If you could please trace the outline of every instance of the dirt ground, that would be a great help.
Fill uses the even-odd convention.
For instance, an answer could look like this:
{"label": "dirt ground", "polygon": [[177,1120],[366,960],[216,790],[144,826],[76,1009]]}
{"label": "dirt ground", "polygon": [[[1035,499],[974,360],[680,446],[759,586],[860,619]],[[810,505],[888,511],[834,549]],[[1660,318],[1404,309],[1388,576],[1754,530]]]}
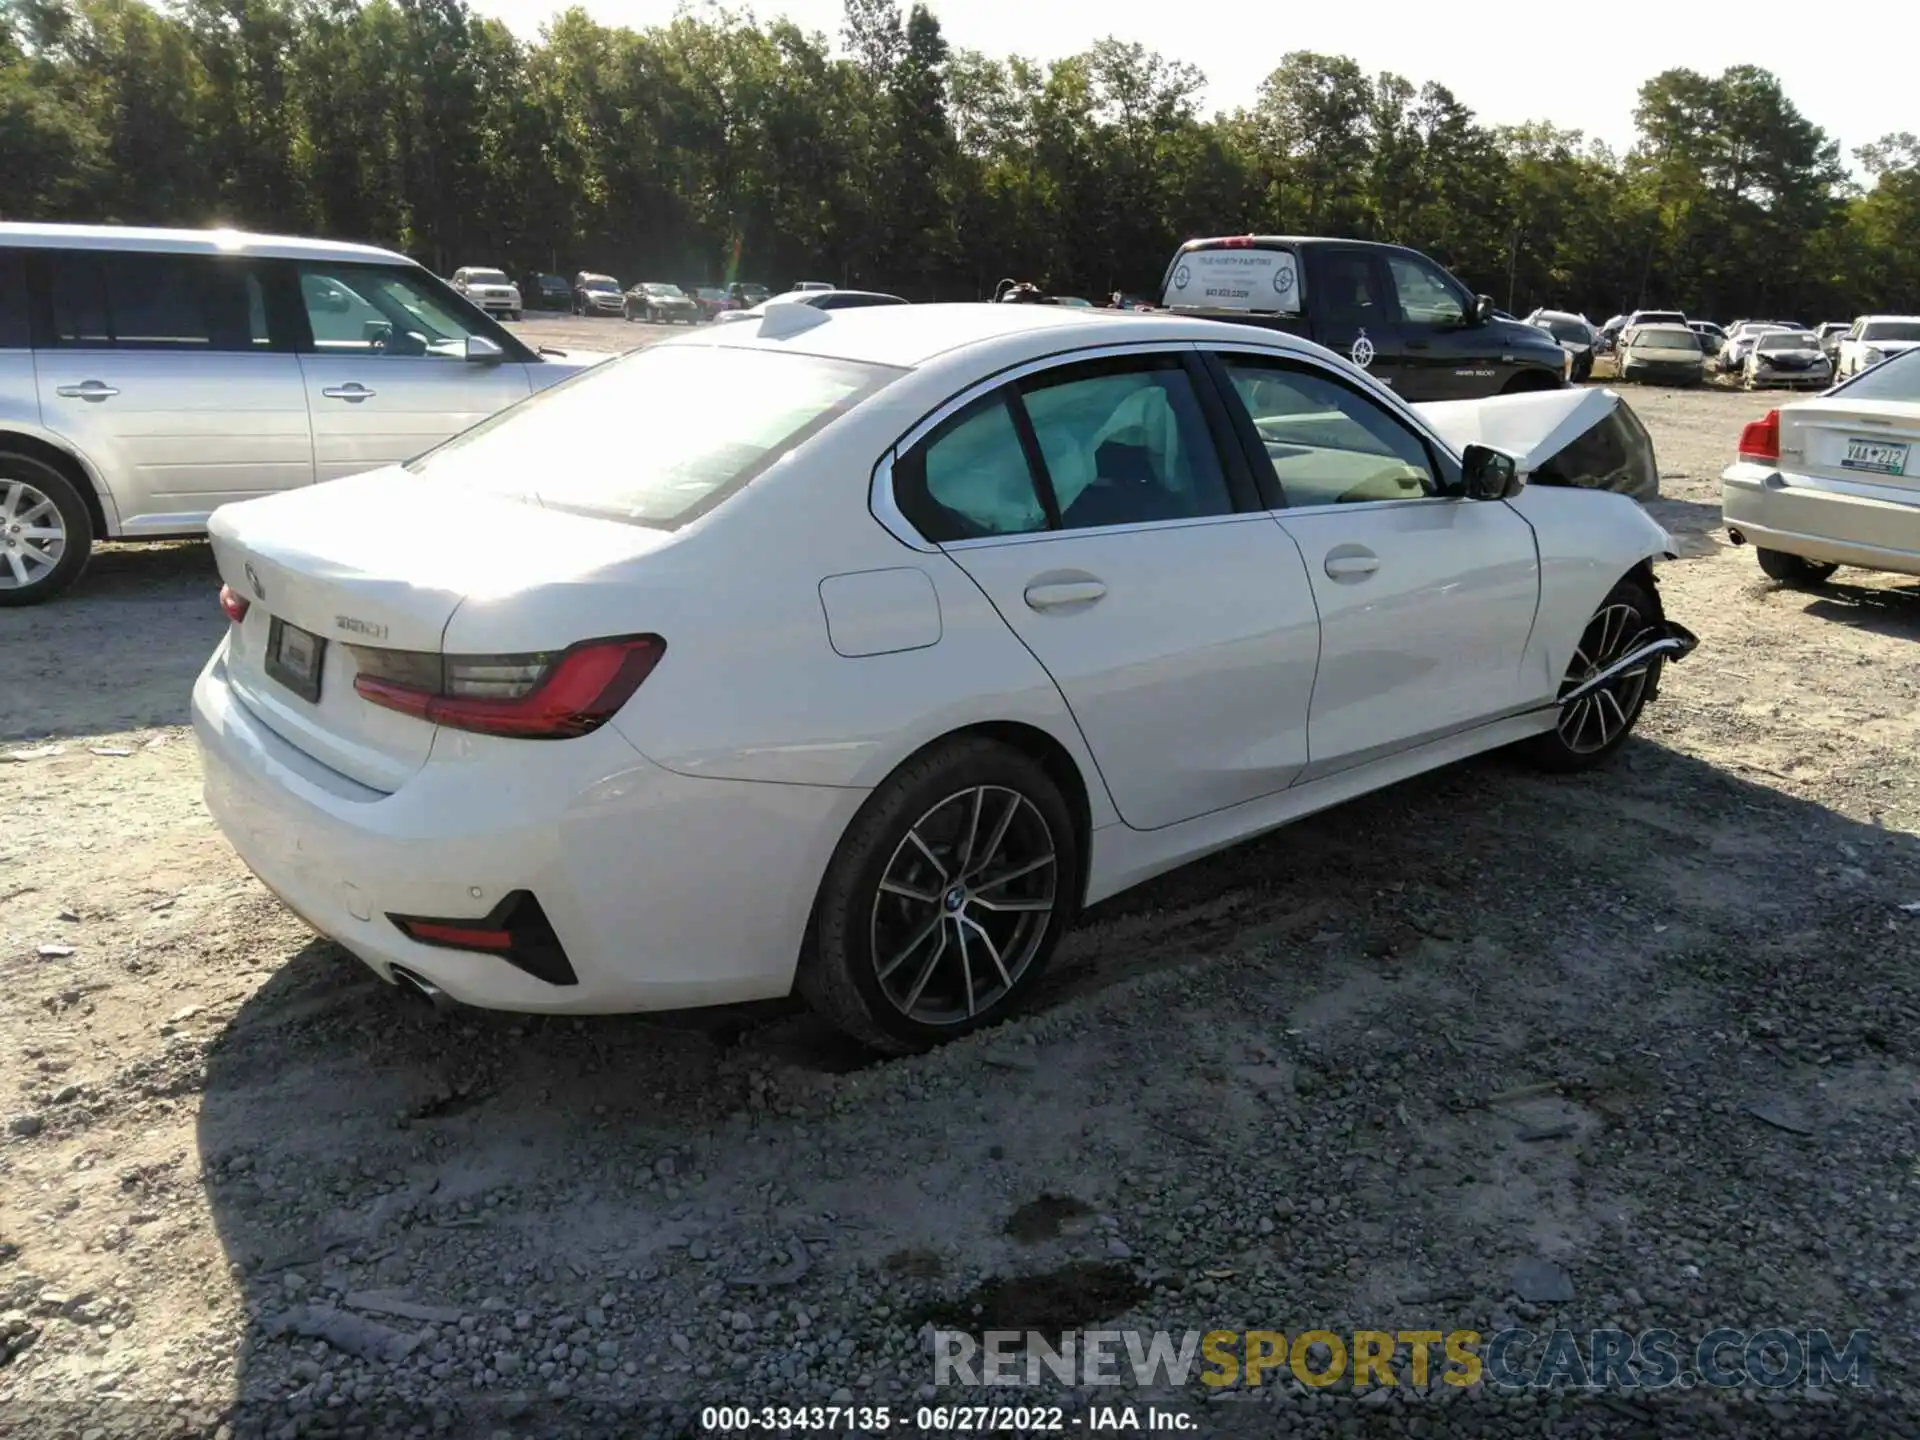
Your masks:
{"label": "dirt ground", "polygon": [[[1547,779],[1493,757],[1366,799],[1162,879],[1091,913],[1063,947],[1039,1013],[928,1057],[876,1065],[786,1009],[582,1022],[426,1011],[305,931],[246,872],[202,810],[186,694],[223,628],[208,551],[196,544],[107,547],[69,598],[0,616],[0,1434],[693,1433],[705,1402],[920,1404],[935,1397],[922,1322],[1274,1329],[1596,1327],[1874,1332],[1871,1393],[1728,1391],[1708,1405],[1613,1396],[1580,1433],[1910,1433],[1920,1135],[1916,1096],[1920,587],[1850,571],[1816,594],[1774,586],[1720,526],[1716,476],[1762,397],[1633,389],[1663,465],[1659,516],[1685,552],[1659,572],[1667,610],[1702,636],[1614,766],[1576,779]],[[1360,1402],[1287,1385],[1162,1397],[1225,1432],[1253,1405],[1278,1429],[1333,1434]],[[1560,1405],[1405,1393],[1382,1406],[1405,1434],[1541,1433]],[[617,321],[529,323],[549,343],[598,343]],[[1541,1267],[1568,1286],[1536,1294]]]}

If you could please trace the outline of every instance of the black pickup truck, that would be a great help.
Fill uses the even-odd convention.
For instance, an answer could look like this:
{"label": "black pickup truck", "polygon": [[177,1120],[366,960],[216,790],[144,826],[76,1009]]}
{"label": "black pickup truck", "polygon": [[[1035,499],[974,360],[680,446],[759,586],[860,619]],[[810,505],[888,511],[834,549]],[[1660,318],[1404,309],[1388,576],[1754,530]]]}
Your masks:
{"label": "black pickup truck", "polygon": [[1567,382],[1568,354],[1547,332],[1523,323],[1495,318],[1492,299],[1474,294],[1446,270],[1419,252],[1398,245],[1318,237],[1237,236],[1189,240],[1172,258],[1163,281],[1161,303],[1168,309],[1297,334],[1346,356],[1412,401],[1444,401],[1559,388]]}

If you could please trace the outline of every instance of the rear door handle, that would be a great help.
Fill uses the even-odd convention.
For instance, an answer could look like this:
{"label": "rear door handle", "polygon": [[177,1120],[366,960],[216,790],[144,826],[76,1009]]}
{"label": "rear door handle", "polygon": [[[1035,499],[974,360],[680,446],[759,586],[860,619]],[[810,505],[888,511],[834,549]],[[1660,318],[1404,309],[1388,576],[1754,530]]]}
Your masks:
{"label": "rear door handle", "polygon": [[79,384],[58,386],[56,393],[62,398],[78,398],[93,402],[100,402],[117,395],[121,393],[119,389],[98,380],[90,379]]}
{"label": "rear door handle", "polygon": [[325,388],[321,392],[325,397],[355,402],[374,397],[377,392],[356,382],[352,382],[345,385]]}
{"label": "rear door handle", "polygon": [[1028,606],[1037,611],[1079,604],[1088,604],[1098,600],[1106,594],[1106,585],[1093,579],[1030,584],[1023,593]]}
{"label": "rear door handle", "polygon": [[1350,550],[1338,550],[1329,554],[1324,563],[1325,574],[1336,580],[1358,580],[1378,571],[1380,562],[1378,556],[1357,548]]}

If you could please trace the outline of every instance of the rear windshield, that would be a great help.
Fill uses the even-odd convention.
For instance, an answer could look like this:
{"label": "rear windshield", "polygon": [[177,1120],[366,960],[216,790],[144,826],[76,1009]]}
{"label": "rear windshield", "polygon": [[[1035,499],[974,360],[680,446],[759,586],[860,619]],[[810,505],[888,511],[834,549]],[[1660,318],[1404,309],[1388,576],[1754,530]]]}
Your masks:
{"label": "rear windshield", "polygon": [[1780,332],[1763,335],[1756,345],[1759,351],[1768,353],[1792,351],[1818,348],[1818,339],[1808,332]]}
{"label": "rear windshield", "polygon": [[653,296],[666,297],[672,297],[681,296],[683,292],[676,285],[663,283],[647,283],[643,287],[646,293]]}
{"label": "rear windshield", "polygon": [[1681,351],[1698,354],[1700,348],[1698,338],[1690,332],[1642,332],[1634,337],[1631,348],[1643,350]]}
{"label": "rear windshield", "polygon": [[716,346],[657,345],[586,371],[502,412],[409,463],[408,469],[438,480],[535,500],[544,506],[647,526],[671,528],[704,512],[802,441],[902,372],[892,368],[783,352]]}
{"label": "rear windshield", "polygon": [[506,275],[498,270],[477,269],[466,272],[469,283],[475,283],[501,285],[509,283]]}
{"label": "rear windshield", "polygon": [[1862,372],[1830,393],[1845,396],[1850,400],[1864,400],[1920,402],[1920,348],[1898,354]]}
{"label": "rear windshield", "polygon": [[1685,324],[1685,317],[1679,312],[1667,312],[1651,311],[1641,313],[1637,318],[1637,323],[1644,324],[1664,323]]}
{"label": "rear windshield", "polygon": [[1920,321],[1877,321],[1864,324],[1860,338],[1864,341],[1920,341]]}

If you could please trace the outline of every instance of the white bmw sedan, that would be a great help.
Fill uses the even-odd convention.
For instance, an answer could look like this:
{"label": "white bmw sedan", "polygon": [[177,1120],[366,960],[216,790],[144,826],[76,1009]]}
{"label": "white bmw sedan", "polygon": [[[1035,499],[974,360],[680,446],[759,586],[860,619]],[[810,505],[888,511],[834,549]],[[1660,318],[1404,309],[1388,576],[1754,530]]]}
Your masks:
{"label": "white bmw sedan", "polygon": [[[1528,431],[1570,439],[1573,407],[1611,399],[1586,390],[1416,409],[1332,353],[1290,337],[1192,319],[986,304],[823,311],[793,304],[632,354],[505,412],[404,466],[220,509],[210,524],[230,628],[193,692],[210,809],[247,863],[293,910],[386,978],[441,1001],[543,1013],[645,1010],[801,994],[853,1035],[899,1052],[999,1019],[1032,987],[1077,909],[1204,854],[1418,772],[1512,743],[1554,768],[1584,768],[1615,751],[1692,637],[1663,618],[1651,567],[1672,542],[1636,503],[1529,457]],[[1447,443],[1446,434],[1498,437],[1513,453]]]}

